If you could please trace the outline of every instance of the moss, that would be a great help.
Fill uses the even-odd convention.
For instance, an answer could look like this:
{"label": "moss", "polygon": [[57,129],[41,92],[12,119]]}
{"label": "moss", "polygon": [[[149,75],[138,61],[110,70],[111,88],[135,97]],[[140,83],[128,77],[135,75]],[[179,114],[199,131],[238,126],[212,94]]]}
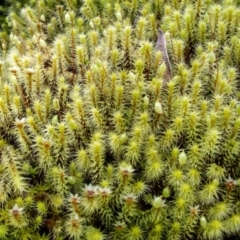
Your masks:
{"label": "moss", "polygon": [[138,1],[53,1],[38,1],[36,7],[24,7],[18,14],[10,13],[8,18],[11,27],[9,36],[2,40],[0,66],[0,203],[0,239],[94,239],[130,239],[134,240],[149,239],[219,239],[236,238],[240,233],[239,183],[240,175],[239,155],[240,151],[239,58],[240,49],[239,28],[240,10],[234,1],[228,0],[220,1],[166,1],[162,0]]}

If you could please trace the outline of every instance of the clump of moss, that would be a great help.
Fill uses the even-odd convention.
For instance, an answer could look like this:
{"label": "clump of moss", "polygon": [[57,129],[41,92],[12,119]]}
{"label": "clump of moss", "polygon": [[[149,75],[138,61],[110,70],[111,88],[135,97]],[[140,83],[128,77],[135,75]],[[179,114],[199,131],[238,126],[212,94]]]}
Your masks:
{"label": "clump of moss", "polygon": [[[69,1],[60,2],[54,9],[54,0],[47,5],[41,0],[34,9],[27,7],[21,10],[21,17],[11,13],[9,20],[12,26],[9,44],[3,44],[0,65],[0,173],[0,239],[126,239],[130,240],[179,239],[225,239],[240,235],[240,167],[239,163],[240,143],[239,67],[240,59],[239,19],[240,11],[233,1],[175,1],[154,0],[146,1]],[[159,38],[166,40],[165,53],[158,43]]]}

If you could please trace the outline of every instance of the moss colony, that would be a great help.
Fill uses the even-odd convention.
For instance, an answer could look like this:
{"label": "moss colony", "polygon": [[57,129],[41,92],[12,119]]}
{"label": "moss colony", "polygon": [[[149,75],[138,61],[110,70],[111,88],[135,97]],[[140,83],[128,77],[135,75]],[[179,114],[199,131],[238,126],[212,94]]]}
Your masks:
{"label": "moss colony", "polygon": [[[12,25],[9,43],[2,41],[0,68],[0,199],[0,239],[66,240],[71,239],[98,240],[141,240],[220,239],[237,238],[240,233],[240,122],[239,86],[240,62],[240,10],[232,1],[194,0],[90,1],[50,1],[46,2],[39,0],[35,9],[28,7],[21,10],[21,14],[10,14],[8,21]],[[161,33],[160,28],[164,32],[172,71],[172,77],[166,59],[167,55],[156,44]]]}

